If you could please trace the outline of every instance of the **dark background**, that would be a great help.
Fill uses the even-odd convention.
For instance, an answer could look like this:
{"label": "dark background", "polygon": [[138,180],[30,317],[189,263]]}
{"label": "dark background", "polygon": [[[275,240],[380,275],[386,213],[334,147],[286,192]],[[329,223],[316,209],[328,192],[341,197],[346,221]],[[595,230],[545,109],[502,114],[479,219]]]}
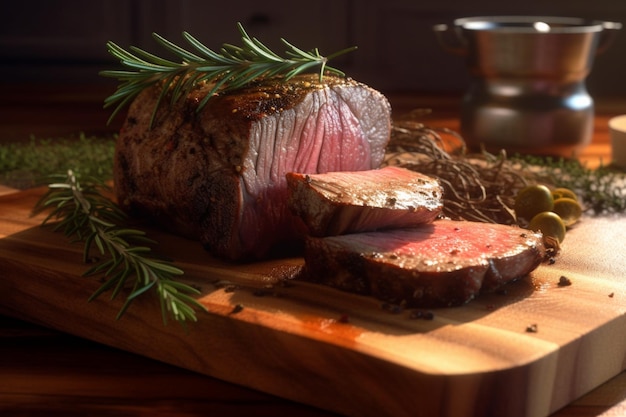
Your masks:
{"label": "dark background", "polygon": [[[156,32],[173,41],[182,43],[181,32],[185,29],[213,49],[225,42],[240,44],[235,22],[241,21],[249,32],[282,54],[284,50],[277,40],[282,37],[305,49],[316,47],[325,55],[355,44],[360,49],[333,63],[353,77],[385,92],[460,92],[467,86],[468,78],[463,58],[449,54],[440,47],[432,30],[433,24],[450,22],[455,18],[467,16],[516,14],[568,16],[626,22],[626,2],[611,0],[529,0],[510,2],[499,0],[328,0],[304,2],[289,0],[240,1],[174,0],[30,0],[26,1],[0,0],[0,77],[4,83],[61,83],[110,84],[113,89],[117,82],[97,75],[100,70],[116,68],[116,63],[106,52],[105,44],[109,39],[124,47],[135,45],[155,52],[162,53],[151,38],[151,33]],[[611,48],[604,54],[597,57],[587,83],[590,93],[595,96],[613,96],[626,94],[626,33],[620,33]]]}

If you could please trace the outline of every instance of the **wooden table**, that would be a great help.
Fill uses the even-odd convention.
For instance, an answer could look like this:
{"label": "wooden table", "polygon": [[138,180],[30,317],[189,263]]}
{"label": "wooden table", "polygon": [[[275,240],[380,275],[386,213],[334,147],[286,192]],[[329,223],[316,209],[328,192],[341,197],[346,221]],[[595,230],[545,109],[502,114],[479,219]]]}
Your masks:
{"label": "wooden table", "polygon": [[[11,318],[0,316],[0,415],[43,415],[47,416],[90,415],[163,415],[172,416],[221,415],[274,416],[278,415],[331,416],[331,413],[224,382],[129,353]],[[606,383],[553,415],[558,417],[626,416],[626,373],[622,373]],[[600,160],[608,161],[610,152],[606,123],[608,116],[626,111],[620,103],[605,108],[598,113],[593,143],[581,154],[581,159],[592,165],[598,164]],[[453,110],[436,112],[431,121],[435,125],[457,128],[458,124]],[[397,98],[397,108],[422,106],[424,100],[408,96]],[[0,194],[14,191],[0,186]]]}

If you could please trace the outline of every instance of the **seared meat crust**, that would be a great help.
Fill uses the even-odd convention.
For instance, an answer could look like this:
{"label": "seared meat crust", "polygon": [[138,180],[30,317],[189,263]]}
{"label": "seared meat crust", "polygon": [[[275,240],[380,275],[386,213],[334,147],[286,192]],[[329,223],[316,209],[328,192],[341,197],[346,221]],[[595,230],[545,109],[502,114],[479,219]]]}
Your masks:
{"label": "seared meat crust", "polygon": [[353,80],[328,76],[320,83],[317,75],[300,75],[287,82],[274,80],[263,81],[237,91],[217,95],[198,113],[198,104],[211,88],[207,85],[196,90],[174,109],[160,108],[153,126],[149,126],[152,111],[160,93],[159,88],[147,89],[132,104],[117,143],[115,159],[115,182],[119,204],[129,212],[150,218],[169,230],[199,240],[216,256],[233,260],[251,260],[265,258],[275,244],[303,238],[304,224],[287,209],[287,188],[285,176],[287,172],[313,173],[348,170],[353,171],[372,169],[380,166],[390,134],[391,116],[390,104],[382,94]]}

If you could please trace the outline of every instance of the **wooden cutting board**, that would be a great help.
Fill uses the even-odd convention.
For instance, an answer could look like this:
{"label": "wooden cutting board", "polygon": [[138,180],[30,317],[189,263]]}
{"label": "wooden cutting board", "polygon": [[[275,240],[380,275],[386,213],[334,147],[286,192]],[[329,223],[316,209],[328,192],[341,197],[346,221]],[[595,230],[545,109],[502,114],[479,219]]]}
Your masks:
{"label": "wooden cutting board", "polygon": [[[433,320],[411,318],[411,311],[392,312],[384,309],[378,301],[297,280],[303,262],[299,257],[235,266],[212,258],[197,243],[156,231],[149,232],[185,272],[185,281],[196,285],[203,291],[200,300],[209,311],[199,314],[199,321],[184,328],[173,321],[164,326],[155,298],[139,299],[119,321],[114,320],[122,300],[109,301],[106,295],[90,303],[86,300],[99,285],[96,280],[82,277],[81,244],[70,244],[62,235],[39,226],[43,217],[30,218],[31,209],[44,190],[40,189],[0,196],[0,312],[238,384],[347,415],[448,417],[487,416],[546,416],[626,369],[626,258],[624,254],[626,218],[586,218],[569,232],[556,263],[543,265],[530,276],[510,285],[506,294],[485,295],[463,307],[435,310]],[[571,286],[558,286],[561,275],[571,279]],[[290,285],[278,284],[287,279]]]}

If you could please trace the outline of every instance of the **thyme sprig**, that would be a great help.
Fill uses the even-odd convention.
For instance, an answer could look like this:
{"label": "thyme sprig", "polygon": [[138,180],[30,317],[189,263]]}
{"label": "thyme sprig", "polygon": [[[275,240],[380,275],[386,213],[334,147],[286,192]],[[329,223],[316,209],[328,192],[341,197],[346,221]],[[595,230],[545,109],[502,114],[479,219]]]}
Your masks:
{"label": "thyme sprig", "polygon": [[213,88],[198,105],[198,112],[215,93],[239,88],[256,79],[281,75],[288,79],[318,67],[320,82],[326,71],[344,76],[343,72],[326,64],[330,59],[356,49],[355,47],[345,49],[328,56],[322,56],[317,48],[307,52],[281,38],[281,42],[286,46],[286,58],[281,57],[255,38],[249,36],[242,25],[237,23],[243,46],[223,44],[219,52],[210,49],[187,32],[183,32],[182,37],[194,48],[191,52],[153,32],[153,37],[159,45],[183,61],[177,62],[160,57],[134,46],[126,50],[111,41],[107,43],[108,52],[118,59],[123,66],[130,70],[107,70],[99,73],[103,76],[117,78],[121,83],[114,94],[105,99],[105,107],[117,105],[109,120],[110,122],[118,112],[127,105],[144,89],[161,82],[163,86],[151,118],[152,125],[157,109],[169,92],[172,105],[187,95],[199,82],[214,82]]}
{"label": "thyme sprig", "polygon": [[164,325],[169,315],[178,322],[197,321],[196,310],[205,308],[190,295],[199,294],[198,290],[186,284],[174,280],[174,276],[181,276],[184,272],[168,261],[152,256],[150,246],[156,242],[146,237],[144,231],[118,226],[126,220],[126,216],[119,207],[104,195],[108,188],[105,183],[97,180],[80,182],[78,177],[71,169],[64,175],[52,175],[61,181],[50,184],[48,191],[36,204],[32,214],[38,214],[49,209],[49,213],[42,223],[44,225],[53,220],[59,220],[52,230],[63,233],[74,242],[84,242],[83,261],[88,264],[95,258],[91,255],[96,252],[103,258],[85,272],[83,276],[92,276],[101,274],[105,281],[90,297],[91,301],[110,290],[112,301],[125,290],[129,292],[123,305],[117,315],[117,320],[124,314],[133,301],[150,290],[155,290],[159,298]]}
{"label": "thyme sprig", "polygon": [[626,213],[626,172],[609,165],[602,164],[596,168],[591,168],[575,160],[571,159],[548,157],[540,157],[524,155],[515,155],[510,159],[520,165],[522,171],[527,172],[535,181],[555,186],[568,188],[575,191],[588,209],[595,214],[617,214]]}

